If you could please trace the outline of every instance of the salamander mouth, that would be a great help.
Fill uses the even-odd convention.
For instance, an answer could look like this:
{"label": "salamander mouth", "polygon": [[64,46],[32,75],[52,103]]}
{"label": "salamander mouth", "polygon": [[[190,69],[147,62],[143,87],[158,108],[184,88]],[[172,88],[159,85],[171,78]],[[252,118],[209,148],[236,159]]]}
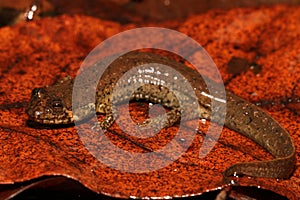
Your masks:
{"label": "salamander mouth", "polygon": [[42,124],[50,125],[63,124],[68,124],[73,123],[72,113],[70,112],[65,111],[60,113],[53,112],[53,110],[51,109],[45,109],[41,107],[37,107],[34,109],[27,109],[27,113],[29,117],[29,120]]}
{"label": "salamander mouth", "polygon": [[51,125],[67,124],[69,124],[73,122],[73,121],[69,119],[59,119],[55,118],[49,119],[41,119],[32,117],[28,118],[32,121],[42,124]]}
{"label": "salamander mouth", "polygon": [[73,120],[68,118],[57,117],[47,118],[43,118],[35,116],[29,115],[29,120],[42,124],[52,125],[59,124],[68,124],[73,123]]}

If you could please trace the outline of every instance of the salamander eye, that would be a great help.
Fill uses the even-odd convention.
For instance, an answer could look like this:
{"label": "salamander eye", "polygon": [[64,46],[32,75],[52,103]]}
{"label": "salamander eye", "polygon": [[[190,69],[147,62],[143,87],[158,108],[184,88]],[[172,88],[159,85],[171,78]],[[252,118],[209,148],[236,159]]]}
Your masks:
{"label": "salamander eye", "polygon": [[55,108],[62,108],[63,106],[62,102],[60,101],[56,101],[52,102],[52,107]]}

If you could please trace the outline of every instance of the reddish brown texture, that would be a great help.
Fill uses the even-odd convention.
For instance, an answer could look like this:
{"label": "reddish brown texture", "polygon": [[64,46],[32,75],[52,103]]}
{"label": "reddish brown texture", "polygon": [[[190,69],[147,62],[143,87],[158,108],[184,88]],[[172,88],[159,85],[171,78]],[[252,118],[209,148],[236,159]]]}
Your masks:
{"label": "reddish brown texture", "polygon": [[[75,15],[43,19],[38,21],[0,29],[0,62],[1,66],[0,85],[0,182],[4,184],[25,181],[45,175],[62,175],[71,177],[97,193],[123,197],[134,196],[178,196],[202,193],[224,185],[222,181],[222,172],[233,163],[256,160],[272,159],[270,155],[266,153],[253,142],[237,133],[225,128],[218,142],[210,153],[202,159],[198,158],[199,150],[209,123],[205,125],[199,122],[201,134],[197,134],[188,151],[174,163],[160,170],[139,174],[122,172],[105,166],[91,155],[83,145],[74,127],[68,127],[49,129],[28,126],[24,104],[29,101],[31,89],[53,83],[58,79],[67,75],[75,76],[82,60],[90,50],[103,40],[129,27],[122,27],[115,23],[103,21],[89,17]],[[229,80],[227,88],[243,98],[266,105],[265,109],[288,130],[294,141],[297,151],[297,159],[299,160],[299,144],[300,116],[289,105],[288,99],[293,99],[292,104],[299,105],[299,67],[300,42],[296,40],[300,33],[299,26],[300,22],[299,7],[286,7],[279,6],[271,8],[251,9],[235,9],[228,11],[212,11],[206,14],[192,17],[179,27],[180,31],[194,38],[203,45],[217,64],[224,79]],[[116,145],[125,150],[136,152],[144,152],[160,148],[169,142],[176,133],[177,126],[162,130],[160,134],[150,139],[138,139],[125,134],[114,124],[111,131],[106,135]],[[300,194],[300,172],[298,168],[290,179],[277,181],[273,179],[259,178],[243,178],[238,181],[243,185],[248,186],[253,185],[272,190],[291,199],[296,199]],[[262,70],[257,76],[250,70],[235,77],[226,73],[227,64],[234,55],[262,65]],[[146,104],[132,104],[132,114],[138,121],[144,118],[138,114],[145,112]],[[188,121],[184,130],[190,132]],[[292,18],[288,26],[284,20]],[[85,137],[93,139],[88,133]]]}

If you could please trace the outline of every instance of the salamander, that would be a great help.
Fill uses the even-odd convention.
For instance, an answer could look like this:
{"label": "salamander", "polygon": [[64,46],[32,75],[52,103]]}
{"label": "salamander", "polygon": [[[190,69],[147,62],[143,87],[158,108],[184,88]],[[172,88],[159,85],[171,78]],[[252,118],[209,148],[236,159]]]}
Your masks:
{"label": "salamander", "polygon": [[[195,93],[199,107],[199,113],[198,117],[205,118],[210,120],[212,111],[210,106],[212,98],[210,95],[204,95],[209,93],[206,83],[196,70],[192,69],[181,63],[169,58],[152,53],[130,52],[116,59],[104,72],[96,90],[96,98],[94,102],[90,102],[90,106],[98,112],[106,115],[105,119],[99,123],[102,128],[107,129],[112,125],[114,121],[111,104],[128,100],[145,100],[151,102],[160,104],[171,109],[167,115],[167,119],[166,126],[171,126],[180,119],[180,106],[174,94],[159,81],[149,81],[129,95],[126,94],[126,79],[122,91],[113,99],[112,94],[118,80],[128,71],[139,65],[150,63],[158,63],[168,66],[182,74],[195,89]],[[261,146],[274,156],[272,160],[238,163],[231,166],[224,171],[224,177],[229,177],[235,174],[241,174],[256,177],[268,177],[280,179],[285,179],[289,178],[294,170],[296,161],[295,154],[295,148],[289,133],[276,121],[268,114],[258,107],[237,96],[231,92],[226,90],[226,107],[225,126],[240,133],[249,138]],[[72,92],[74,79],[67,77],[53,85],[34,89],[27,110],[30,120],[43,124],[67,124],[74,123],[74,119],[79,120],[86,117],[90,113],[87,108],[81,109],[79,114],[72,113]],[[191,98],[190,95],[182,91],[183,98]],[[186,83],[175,82],[177,86],[183,85]],[[158,70],[155,66],[152,70]],[[175,78],[166,76],[165,78]]]}

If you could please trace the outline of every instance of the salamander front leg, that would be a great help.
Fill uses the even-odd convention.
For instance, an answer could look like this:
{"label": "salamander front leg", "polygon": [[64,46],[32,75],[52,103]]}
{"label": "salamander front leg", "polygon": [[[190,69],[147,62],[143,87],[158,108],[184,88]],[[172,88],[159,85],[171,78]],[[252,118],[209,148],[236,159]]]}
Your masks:
{"label": "salamander front leg", "polygon": [[107,114],[104,119],[104,120],[98,122],[94,124],[95,125],[91,128],[94,130],[98,128],[98,126],[100,126],[102,130],[106,131],[108,129],[111,127],[115,120],[113,114],[111,113],[112,114]]}

